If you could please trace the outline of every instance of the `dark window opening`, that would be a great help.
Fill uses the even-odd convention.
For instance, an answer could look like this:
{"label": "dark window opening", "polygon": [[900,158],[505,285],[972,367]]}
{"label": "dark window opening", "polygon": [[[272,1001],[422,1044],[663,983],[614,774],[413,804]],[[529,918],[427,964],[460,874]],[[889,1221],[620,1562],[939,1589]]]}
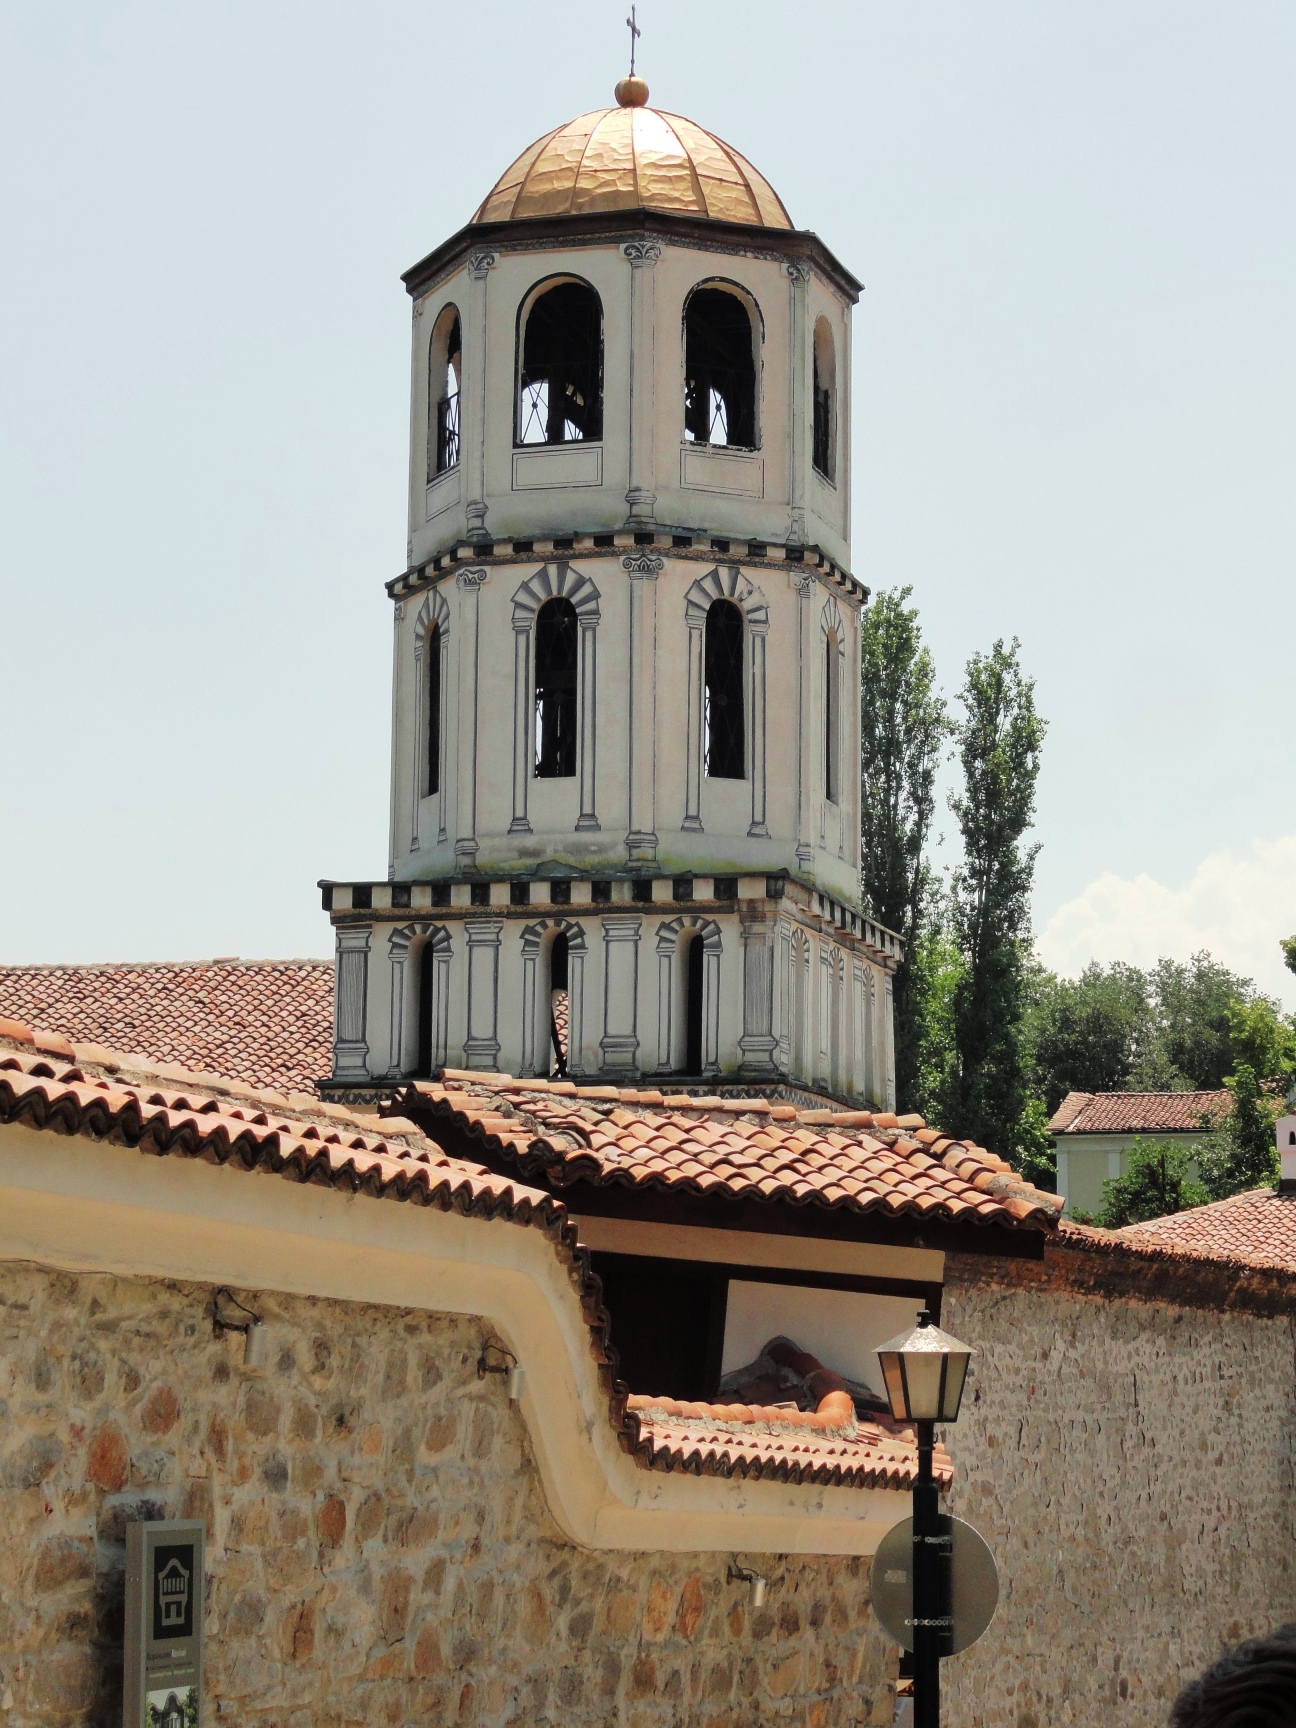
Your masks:
{"label": "dark window opening", "polygon": [[560,596],[546,602],[537,613],[535,629],[535,777],[564,778],[576,775],[578,619],[573,604]]}
{"label": "dark window opening", "polygon": [[685,438],[703,444],[752,449],[756,447],[756,380],[752,318],[739,296],[719,289],[701,288],[690,295],[685,312]]}
{"label": "dark window opening", "polygon": [[839,799],[839,665],[840,661],[836,633],[829,631],[825,638],[825,738],[824,743],[825,797],[834,804]]}
{"label": "dark window opening", "polygon": [[705,682],[704,755],[706,776],[717,778],[744,779],[745,770],[744,706],[743,697],[743,616],[737,605],[724,599],[713,601],[707,615],[705,630]]}
{"label": "dark window opening", "polygon": [[585,284],[565,281],[542,293],[527,312],[522,334],[517,441],[521,444],[556,444],[602,438],[602,309],[597,293]]}
{"label": "dark window opening", "polygon": [[460,386],[462,350],[459,316],[449,308],[450,323],[445,330],[445,314],[433,335],[430,351],[429,379],[428,481],[458,465],[460,449]]}
{"label": "dark window opening", "polygon": [[519,881],[510,882],[510,905],[525,906],[530,904],[530,882],[525,880]]}
{"label": "dark window opening", "polygon": [[432,941],[428,940],[423,945],[420,956],[418,978],[419,987],[418,1004],[418,1043],[415,1073],[417,1077],[428,1077],[432,1073],[434,1052],[435,985],[436,964]]}
{"label": "dark window opening", "polygon": [[594,903],[610,903],[612,899],[612,884],[610,880],[593,880],[592,885],[592,899]]}
{"label": "dark window opening", "polygon": [[715,899],[725,901],[736,900],[738,896],[738,878],[725,876],[713,878],[713,891]]}
{"label": "dark window opening", "polygon": [[603,1286],[603,1299],[610,1316],[610,1336],[619,1358],[618,1374],[634,1393],[702,1401],[714,1397],[721,1374],[727,1286],[725,1275],[691,1266],[606,1253],[593,1253],[590,1261]]}
{"label": "dark window opening", "polygon": [[450,906],[451,902],[451,882],[441,882],[432,884],[432,905],[438,907]]}
{"label": "dark window opening", "polygon": [[552,1077],[565,1078],[568,1072],[569,991],[569,939],[565,932],[560,931],[554,938],[549,954],[549,1030],[553,1059]]}
{"label": "dark window opening", "polygon": [[832,480],[834,468],[833,432],[834,408],[835,366],[831,333],[827,321],[821,317],[815,325],[813,345],[813,415],[812,458],[814,467],[825,479]]}
{"label": "dark window opening", "polygon": [[425,638],[424,653],[426,664],[427,719],[427,795],[432,796],[440,792],[441,729],[441,659],[442,639],[440,625],[435,625]]}
{"label": "dark window opening", "polygon": [[550,903],[557,905],[568,905],[571,901],[571,884],[569,880],[555,880],[550,883]]}
{"label": "dark window opening", "polygon": [[689,1075],[701,1075],[703,1063],[703,1006],[704,946],[701,938],[695,934],[688,942],[685,957],[686,970],[685,989],[685,1056],[684,1071]]}
{"label": "dark window opening", "polygon": [[491,905],[491,884],[487,882],[475,882],[470,885],[470,903],[475,907],[485,907]]}
{"label": "dark window opening", "polygon": [[653,884],[651,879],[634,879],[632,883],[632,900],[636,903],[644,903],[651,904],[653,899]]}

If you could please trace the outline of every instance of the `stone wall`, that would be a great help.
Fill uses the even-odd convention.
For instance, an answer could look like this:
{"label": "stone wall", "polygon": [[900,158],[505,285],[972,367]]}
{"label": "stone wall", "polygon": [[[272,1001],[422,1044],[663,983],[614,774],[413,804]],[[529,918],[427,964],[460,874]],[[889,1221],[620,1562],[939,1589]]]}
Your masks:
{"label": "stone wall", "polygon": [[941,1324],[979,1349],[960,1422],[946,1434],[957,1467],[951,1507],[985,1535],[999,1562],[1002,1591],[998,1616],[982,1642],[945,1665],[948,1728],[1050,1728],[1067,1723],[1162,1728],[1176,1691],[1226,1646],[1296,1616],[1296,1573],[1293,1569],[1293,1322],[1289,1316],[1180,1307],[1124,1295],[1080,1293],[1076,1281],[1094,1282],[1092,1268],[1051,1252],[1049,1266],[995,1272],[962,1258],[952,1262]]}
{"label": "stone wall", "polygon": [[866,1561],[767,1560],[768,1604],[752,1613],[744,1588],[724,1582],[728,1555],[586,1553],[566,1543],[548,1517],[520,1416],[507,1405],[502,1379],[475,1375],[483,1324],[397,1309],[277,1297],[258,1303],[272,1327],[267,1371],[252,1375],[241,1366],[242,1339],[213,1339],[210,1289],[178,1283],[58,1273],[12,1264],[0,1267],[0,1713],[4,1728],[118,1723],[125,1521],[136,1517],[204,1517],[208,1527],[207,1720],[214,1727],[328,1728],[349,1723],[600,1724],[742,1728],[779,1721],[807,1728],[891,1722],[893,1658],[869,1612]]}

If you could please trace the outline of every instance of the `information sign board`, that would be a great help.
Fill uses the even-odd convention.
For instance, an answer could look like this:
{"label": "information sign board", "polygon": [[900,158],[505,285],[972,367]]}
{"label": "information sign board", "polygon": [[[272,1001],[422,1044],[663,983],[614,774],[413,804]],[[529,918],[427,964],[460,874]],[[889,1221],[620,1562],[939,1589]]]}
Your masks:
{"label": "information sign board", "polygon": [[159,1521],[127,1525],[127,1545],[123,1728],[202,1728],[202,1637],[204,1590],[204,1524],[200,1521]]}

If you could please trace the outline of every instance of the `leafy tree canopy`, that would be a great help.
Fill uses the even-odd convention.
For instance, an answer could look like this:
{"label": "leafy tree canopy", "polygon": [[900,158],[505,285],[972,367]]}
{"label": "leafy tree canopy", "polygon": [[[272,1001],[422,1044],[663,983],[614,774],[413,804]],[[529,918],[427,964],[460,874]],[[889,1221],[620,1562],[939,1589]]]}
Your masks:
{"label": "leafy tree canopy", "polygon": [[1234,1066],[1246,1065],[1261,1079],[1288,1080],[1296,1071],[1296,1028],[1291,1020],[1283,1017],[1278,1004],[1270,998],[1257,994],[1248,1001],[1235,1000],[1228,1005],[1227,1012],[1231,1059]]}
{"label": "leafy tree canopy", "polygon": [[1184,1148],[1170,1143],[1136,1138],[1127,1154],[1127,1168],[1122,1176],[1104,1182],[1104,1208],[1099,1220],[1106,1228],[1116,1229],[1161,1217],[1206,1203],[1210,1197],[1203,1185],[1192,1177],[1190,1155]]}
{"label": "leafy tree canopy", "polygon": [[1296,974],[1296,934],[1281,940],[1280,945],[1283,951],[1285,963],[1292,972]]}
{"label": "leafy tree canopy", "polygon": [[1092,962],[1077,979],[1062,979],[1039,967],[1032,979],[1031,1004],[1027,1015],[1026,1040],[1035,1083],[1051,1116],[1069,1091],[1097,1092],[1129,1089],[1129,1076],[1146,1060],[1154,1039],[1155,1013],[1147,976],[1139,968],[1119,963],[1107,968]]}

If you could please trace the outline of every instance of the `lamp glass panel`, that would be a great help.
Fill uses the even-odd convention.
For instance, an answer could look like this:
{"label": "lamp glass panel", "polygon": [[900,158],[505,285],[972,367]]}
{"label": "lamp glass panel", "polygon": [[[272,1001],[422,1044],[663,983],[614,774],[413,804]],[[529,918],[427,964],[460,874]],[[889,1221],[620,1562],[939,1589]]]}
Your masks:
{"label": "lamp glass panel", "polygon": [[942,1413],[943,1420],[950,1422],[957,1420],[970,1357],[957,1353],[951,1353],[947,1359],[948,1367]]}
{"label": "lamp glass panel", "polygon": [[909,1417],[916,1420],[939,1420],[942,1414],[941,1401],[941,1380],[944,1357],[940,1351],[906,1351],[905,1356],[905,1372],[908,1390]]}
{"label": "lamp glass panel", "polygon": [[900,1356],[897,1352],[879,1353],[884,1379],[885,1387],[892,1414],[895,1419],[902,1421],[907,1419],[909,1415]]}

